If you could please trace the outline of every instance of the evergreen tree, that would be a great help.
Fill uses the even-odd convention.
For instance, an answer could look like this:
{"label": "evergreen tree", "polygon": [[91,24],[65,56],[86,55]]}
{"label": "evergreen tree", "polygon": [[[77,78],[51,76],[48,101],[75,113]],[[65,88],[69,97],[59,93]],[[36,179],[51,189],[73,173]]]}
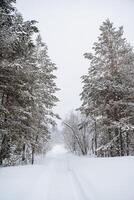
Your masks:
{"label": "evergreen tree", "polygon": [[[7,63],[10,57],[12,50],[11,46],[11,42],[10,38],[11,36],[11,32],[10,30],[13,24],[12,20],[13,16],[14,6],[13,8],[12,3],[15,1],[10,1],[8,2],[3,0],[3,1],[0,2],[0,43],[0,97],[1,101],[0,108],[0,139],[1,143],[0,148],[0,164],[2,164],[3,159],[7,157],[9,157],[10,151],[9,139],[7,136],[7,117],[8,111],[4,105],[5,104],[7,104],[7,100],[8,98],[6,93],[5,92],[6,88],[7,74],[9,72],[6,72],[7,67]],[[4,77],[4,73],[5,71],[5,75]]]}
{"label": "evergreen tree", "polygon": [[39,34],[36,40],[35,57],[36,61],[36,65],[35,74],[36,78],[33,85],[33,91],[35,100],[34,102],[34,106],[33,113],[38,133],[35,134],[35,143],[33,143],[34,152],[35,151],[42,151],[42,150],[45,146],[44,144],[47,142],[50,137],[50,126],[54,126],[55,124],[55,118],[59,118],[59,116],[55,114],[54,115],[53,109],[54,108],[58,100],[59,99],[55,96],[55,92],[60,89],[58,89],[55,83],[56,76],[54,75],[54,71],[57,69],[54,63],[52,63],[49,57],[47,52],[48,50],[46,44],[42,42],[41,36]]}
{"label": "evergreen tree", "polygon": [[[26,135],[26,128],[30,129],[30,125],[28,125],[28,119],[30,116],[28,107],[32,104],[33,100],[32,99],[31,86],[34,80],[34,75],[31,71],[33,67],[32,52],[34,47],[33,43],[30,38],[37,29],[34,25],[33,21],[24,22],[22,16],[15,13],[12,16],[12,24],[9,30],[6,34],[6,43],[3,39],[4,47],[5,47],[3,53],[2,52],[3,57],[0,63],[1,72],[0,76],[1,76],[0,82],[1,102],[1,136],[2,140],[1,151],[1,160],[2,158],[2,154],[4,146],[10,146],[10,156],[16,152],[15,141],[19,146],[20,150],[20,144],[22,144],[21,137],[23,138],[23,131]],[[8,145],[3,144],[3,140],[7,142],[8,140]],[[5,149],[4,154],[7,154]],[[3,32],[2,35],[3,37]]]}
{"label": "evergreen tree", "polygon": [[90,61],[90,66],[88,70],[88,74],[82,77],[83,83],[83,90],[81,94],[81,98],[83,102],[80,110],[91,120],[94,127],[94,133],[93,138],[96,154],[108,156],[124,155],[128,155],[130,150],[129,146],[131,142],[129,140],[133,140],[134,122],[134,83],[133,79],[134,73],[134,55],[132,47],[128,44],[125,38],[123,38],[123,27],[121,27],[117,30],[109,20],[106,20],[100,28],[101,33],[98,38],[98,42],[94,43],[93,49],[95,54],[89,53],[85,53],[85,57]]}
{"label": "evergreen tree", "polygon": [[1,25],[0,34],[0,164],[9,165],[18,164],[23,162],[26,163],[30,161],[34,163],[34,154],[40,151],[49,138],[49,128],[50,124],[54,124],[54,119],[55,115],[52,110],[58,100],[55,95],[57,88],[55,82],[56,77],[52,74],[56,68],[54,64],[50,60],[47,54],[47,47],[42,42],[39,36],[36,43],[32,40],[34,33],[39,32],[35,25],[36,21],[24,21],[22,16],[16,12],[12,3],[16,1],[5,1],[0,4]]}

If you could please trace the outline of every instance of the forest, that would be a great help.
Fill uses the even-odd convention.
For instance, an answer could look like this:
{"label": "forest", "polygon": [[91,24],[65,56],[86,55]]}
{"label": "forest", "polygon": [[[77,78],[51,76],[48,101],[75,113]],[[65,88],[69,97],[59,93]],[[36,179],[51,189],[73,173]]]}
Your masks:
{"label": "forest", "polygon": [[10,165],[32,163],[34,162],[34,157],[35,153],[45,152],[47,148],[47,143],[50,137],[50,126],[56,124],[54,119],[59,117],[53,112],[53,108],[58,100],[55,93],[58,89],[55,83],[56,77],[53,72],[57,69],[55,65],[48,56],[48,52],[47,45],[42,41],[39,30],[36,26],[36,20],[24,21],[22,15],[15,9],[15,0],[2,0],[0,3],[0,165]]}
{"label": "forest", "polygon": [[[94,155],[102,157],[125,156],[134,155],[134,77],[134,55],[133,48],[123,36],[123,27],[115,28],[112,22],[108,18],[100,27],[100,34],[97,42],[95,42],[92,48],[92,53],[85,53],[84,56],[90,63],[87,74],[82,76],[82,91],[80,95],[82,104],[77,110],[77,113],[70,113],[70,116],[65,120],[67,123],[64,129],[65,140],[68,147],[74,152],[85,155],[86,154]],[[68,125],[70,125],[70,130]]]}
{"label": "forest", "polygon": [[82,155],[90,155],[100,157],[104,157],[125,156],[134,155],[134,54],[133,47],[127,41],[123,34],[123,27],[116,28],[112,22],[108,19],[103,22],[99,28],[100,34],[96,42],[93,44],[91,53],[84,53],[84,58],[89,61],[89,67],[87,73],[80,78],[82,89],[80,96],[81,100],[81,106],[70,113],[66,119],[60,119],[59,115],[53,111],[55,107],[60,100],[57,96],[58,88],[56,82],[56,77],[55,73],[57,67],[50,58],[48,54],[48,47],[43,41],[39,30],[37,27],[37,21],[33,20],[25,21],[22,14],[16,9],[15,0],[1,0],[0,3],[0,166],[20,165],[34,163],[35,154],[46,153],[48,150],[53,128],[56,126],[56,119],[61,120],[63,125],[62,132],[64,142],[66,147],[75,154]]}
{"label": "forest", "polygon": [[0,0],[0,200],[134,200],[134,85],[134,29],[132,25],[134,2],[130,0],[120,0],[116,1],[110,0],[37,0]]}

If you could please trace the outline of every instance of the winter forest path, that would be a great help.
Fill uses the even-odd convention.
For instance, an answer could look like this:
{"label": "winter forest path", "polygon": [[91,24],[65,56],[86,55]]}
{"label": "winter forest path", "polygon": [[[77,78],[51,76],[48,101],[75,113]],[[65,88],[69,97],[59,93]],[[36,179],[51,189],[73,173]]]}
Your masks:
{"label": "winter forest path", "polygon": [[133,188],[134,182],[134,157],[114,158],[94,158],[82,157],[76,156],[66,151],[63,145],[55,145],[50,152],[49,151],[43,160],[40,163],[33,165],[12,167],[0,168],[0,200],[129,200],[134,200],[134,192]]}
{"label": "winter forest path", "polygon": [[[71,166],[71,159],[75,160],[75,156],[71,154],[66,151],[63,145],[56,145],[46,156],[44,160],[40,164],[31,166],[11,167],[12,173],[10,176],[6,175],[6,170],[10,168],[5,168],[3,172],[1,170],[1,176],[5,177],[5,181],[3,177],[3,183],[7,183],[6,186],[1,183],[2,198],[1,200],[38,200],[93,200],[86,194],[81,185],[81,181],[78,178]],[[11,179],[14,177],[16,179]],[[8,189],[8,194],[7,192]]]}
{"label": "winter forest path", "polygon": [[[48,172],[47,173],[48,176],[45,182],[46,172],[45,170],[44,173],[44,177],[42,172],[42,176],[39,179],[39,183],[35,185],[35,191],[32,196],[32,200],[34,199],[43,200],[90,200],[86,195],[82,188],[80,183],[78,179],[71,166],[71,162],[73,155],[68,153],[62,145],[56,145],[47,155],[44,164],[45,164],[47,159],[47,168]],[[44,184],[44,188],[42,192],[41,192],[40,188],[43,186]],[[40,191],[39,193],[36,192]],[[28,200],[30,199],[29,197]]]}

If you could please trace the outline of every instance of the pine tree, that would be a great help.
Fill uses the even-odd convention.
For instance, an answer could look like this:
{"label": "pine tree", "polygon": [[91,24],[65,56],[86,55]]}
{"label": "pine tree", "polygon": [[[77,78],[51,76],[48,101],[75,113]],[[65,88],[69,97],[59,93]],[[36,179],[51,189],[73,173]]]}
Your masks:
{"label": "pine tree", "polygon": [[[9,139],[7,136],[7,117],[8,111],[4,105],[5,104],[7,104],[7,100],[8,98],[6,93],[5,92],[6,89],[7,73],[5,68],[7,68],[6,65],[10,57],[12,51],[11,44],[11,40],[9,40],[9,39],[11,35],[10,28],[11,28],[13,23],[12,20],[12,12],[14,11],[14,7],[12,5],[13,1],[12,0],[8,2],[4,0],[0,2],[0,45],[0,73],[0,97],[1,101],[0,108],[0,143],[1,141],[0,150],[0,164],[2,164],[3,159],[10,156],[10,150]],[[4,76],[4,72],[5,70],[6,77]]]}
{"label": "pine tree", "polygon": [[[30,38],[37,29],[34,25],[35,21],[31,21],[24,22],[22,16],[18,14],[14,13],[12,16],[12,24],[9,30],[6,34],[6,43],[3,39],[4,48],[3,54],[2,52],[3,57],[0,64],[1,70],[0,90],[1,92],[1,116],[2,122],[1,120],[2,141],[8,141],[9,141],[10,145],[6,145],[2,142],[1,151],[2,152],[3,146],[10,146],[10,156],[16,152],[17,145],[15,148],[16,143],[21,150],[20,145],[22,143],[21,138],[25,138],[24,137],[23,133],[26,134],[26,129],[30,129],[30,125],[28,125],[28,119],[32,116],[30,116],[28,107],[30,107],[33,101],[31,91],[31,86],[34,80],[34,75],[31,71],[33,67],[32,52],[34,47],[33,43]],[[9,140],[5,140],[5,136]],[[2,158],[2,154],[0,157]],[[2,35],[3,37],[3,32]]]}
{"label": "pine tree", "polygon": [[101,33],[98,38],[98,42],[94,43],[93,49],[95,54],[86,53],[84,57],[90,60],[90,66],[88,70],[88,74],[82,77],[83,83],[83,90],[81,94],[81,98],[83,102],[80,110],[88,117],[92,120],[94,128],[94,137],[93,141],[96,141],[95,148],[99,155],[108,156],[114,156],[119,155],[121,156],[129,154],[129,150],[130,140],[132,140],[132,134],[134,130],[133,122],[134,110],[134,82],[132,77],[134,76],[134,55],[132,47],[128,44],[125,38],[123,38],[123,27],[121,27],[117,30],[109,20],[106,20],[100,28]]}
{"label": "pine tree", "polygon": [[47,54],[47,48],[45,44],[43,44],[39,36],[35,45],[33,38],[33,35],[39,31],[35,25],[36,21],[34,20],[28,21],[24,21],[22,16],[16,12],[12,3],[16,1],[3,1],[0,5],[1,16],[0,43],[0,109],[0,164],[9,165],[20,163],[34,162],[34,154],[42,150],[50,136],[49,130],[50,124],[55,124],[54,117],[58,117],[53,112],[53,108],[58,100],[54,93],[58,90],[55,81],[56,76],[53,74],[56,69],[55,64],[52,63]]}
{"label": "pine tree", "polygon": [[36,40],[35,57],[36,61],[36,65],[35,74],[36,78],[34,82],[33,91],[35,98],[33,113],[38,132],[38,133],[35,134],[35,141],[33,144],[33,148],[35,152],[41,151],[45,146],[45,145],[50,137],[50,126],[54,126],[55,124],[55,118],[59,118],[59,116],[55,114],[54,115],[53,108],[57,104],[58,99],[55,95],[56,91],[59,90],[56,85],[55,82],[56,77],[53,72],[57,69],[54,63],[52,63],[49,57],[47,52],[48,50],[46,44],[42,42],[41,36],[39,34]]}

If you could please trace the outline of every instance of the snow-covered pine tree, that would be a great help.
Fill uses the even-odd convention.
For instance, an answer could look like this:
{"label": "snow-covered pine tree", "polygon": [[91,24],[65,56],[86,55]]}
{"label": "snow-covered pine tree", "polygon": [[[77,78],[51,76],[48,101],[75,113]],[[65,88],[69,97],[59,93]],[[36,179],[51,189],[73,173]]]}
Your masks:
{"label": "snow-covered pine tree", "polygon": [[128,44],[125,38],[123,38],[123,27],[116,29],[110,21],[106,20],[100,27],[101,33],[93,47],[94,53],[85,53],[84,55],[90,62],[90,66],[88,70],[88,74],[82,77],[83,85],[83,89],[81,95],[82,105],[80,108],[81,112],[85,114],[92,122],[94,129],[93,139],[96,153],[101,156],[121,156],[131,154],[130,150],[134,152],[133,136],[134,130],[134,79],[133,81],[134,73],[134,55],[132,47]]}
{"label": "snow-covered pine tree", "polygon": [[38,81],[37,86],[35,82],[36,89],[35,87],[35,93],[38,94],[37,97],[38,104],[41,103],[42,108],[39,109],[44,110],[44,117],[49,124],[55,124],[54,118],[60,117],[56,114],[54,114],[53,109],[56,105],[57,102],[59,101],[55,94],[59,89],[59,87],[58,89],[55,82],[56,76],[55,74],[54,74],[57,69],[56,65],[52,62],[48,55],[48,49],[46,44],[42,42],[41,36],[39,34],[36,40],[36,58],[38,74],[38,78],[39,82]]}
{"label": "snow-covered pine tree", "polygon": [[22,16],[16,12],[12,6],[13,1],[4,1],[0,5],[1,15],[0,44],[0,164],[6,164],[11,165],[24,162],[34,161],[34,153],[40,149],[43,145],[44,140],[48,140],[48,125],[54,123],[54,118],[55,114],[51,111],[58,99],[56,98],[55,93],[57,89],[53,72],[56,68],[54,64],[50,60],[47,54],[47,48],[38,38],[38,41],[35,45],[32,38],[34,33],[38,32],[37,28],[34,20],[30,21],[24,21]]}
{"label": "snow-covered pine tree", "polygon": [[58,99],[55,95],[56,91],[59,90],[56,85],[55,81],[56,77],[53,72],[57,69],[55,65],[50,59],[48,55],[48,49],[45,43],[43,43],[40,35],[38,35],[36,39],[35,55],[36,65],[35,74],[36,78],[33,85],[33,90],[35,99],[33,112],[34,118],[35,120],[36,118],[36,124],[38,132],[38,133],[35,134],[35,143],[33,143],[33,148],[35,152],[41,151],[44,149],[45,151],[45,145],[50,137],[50,126],[56,125],[55,124],[55,118],[59,118],[59,116],[55,114],[54,115],[53,109],[58,101]]}
{"label": "snow-covered pine tree", "polygon": [[[25,139],[24,135],[28,135],[31,125],[27,123],[31,117],[29,112],[29,108],[33,104],[33,100],[31,90],[31,86],[34,80],[34,75],[32,72],[33,65],[33,61],[32,57],[34,45],[31,39],[33,33],[37,31],[37,29],[34,25],[35,21],[30,21],[24,22],[22,16],[12,11],[12,16],[10,24],[10,29],[8,26],[7,32],[1,32],[1,37],[6,39],[2,39],[4,49],[2,49],[2,58],[0,64],[1,73],[0,74],[1,77],[0,82],[1,104],[1,154],[0,159],[1,157],[1,163],[3,158],[7,158],[7,154],[4,145],[5,146],[11,149],[7,151],[10,152],[10,157],[8,154],[8,158],[19,154],[20,158],[22,153],[22,147],[23,145],[22,138]],[[4,24],[1,28],[5,29]],[[3,157],[3,151],[6,156]]]}
{"label": "snow-covered pine tree", "polygon": [[[10,27],[11,28],[13,23],[12,21],[14,8],[12,4],[12,3],[16,1],[12,0],[8,1],[8,2],[3,0],[3,1],[0,2],[0,98],[1,102],[0,107],[0,164],[2,164],[3,159],[9,157],[10,153],[10,150],[9,139],[7,136],[7,119],[8,111],[4,105],[6,104],[8,98],[6,93],[5,92],[6,88],[6,84],[5,83],[7,80],[7,75],[6,68],[7,70],[6,63],[7,59],[8,59],[8,61],[11,56],[12,49],[11,46],[11,40],[8,39],[11,37]],[[5,78],[4,74],[5,72],[6,76]]]}
{"label": "snow-covered pine tree", "polygon": [[[18,57],[14,60],[13,66],[17,67],[16,68],[15,72],[15,83],[13,84],[15,100],[13,105],[12,103],[12,107],[15,112],[13,112],[13,116],[14,122],[12,119],[12,121],[15,126],[13,132],[14,135],[15,133],[16,148],[14,152],[12,152],[13,156],[11,157],[14,157],[16,153],[18,158],[20,155],[20,162],[22,161],[26,163],[27,162],[31,159],[32,155],[32,149],[31,145],[33,142],[35,133],[37,133],[37,128],[33,114],[34,104],[35,100],[33,87],[34,83],[37,78],[36,73],[35,75],[36,65],[36,59],[34,55],[35,47],[33,40],[32,42],[32,37],[35,32],[39,32],[35,25],[35,21],[23,21],[23,19],[21,15],[16,14],[15,22],[15,28],[13,32],[14,33],[16,33],[16,45],[15,50],[19,53]],[[16,133],[17,130],[17,135]]]}

